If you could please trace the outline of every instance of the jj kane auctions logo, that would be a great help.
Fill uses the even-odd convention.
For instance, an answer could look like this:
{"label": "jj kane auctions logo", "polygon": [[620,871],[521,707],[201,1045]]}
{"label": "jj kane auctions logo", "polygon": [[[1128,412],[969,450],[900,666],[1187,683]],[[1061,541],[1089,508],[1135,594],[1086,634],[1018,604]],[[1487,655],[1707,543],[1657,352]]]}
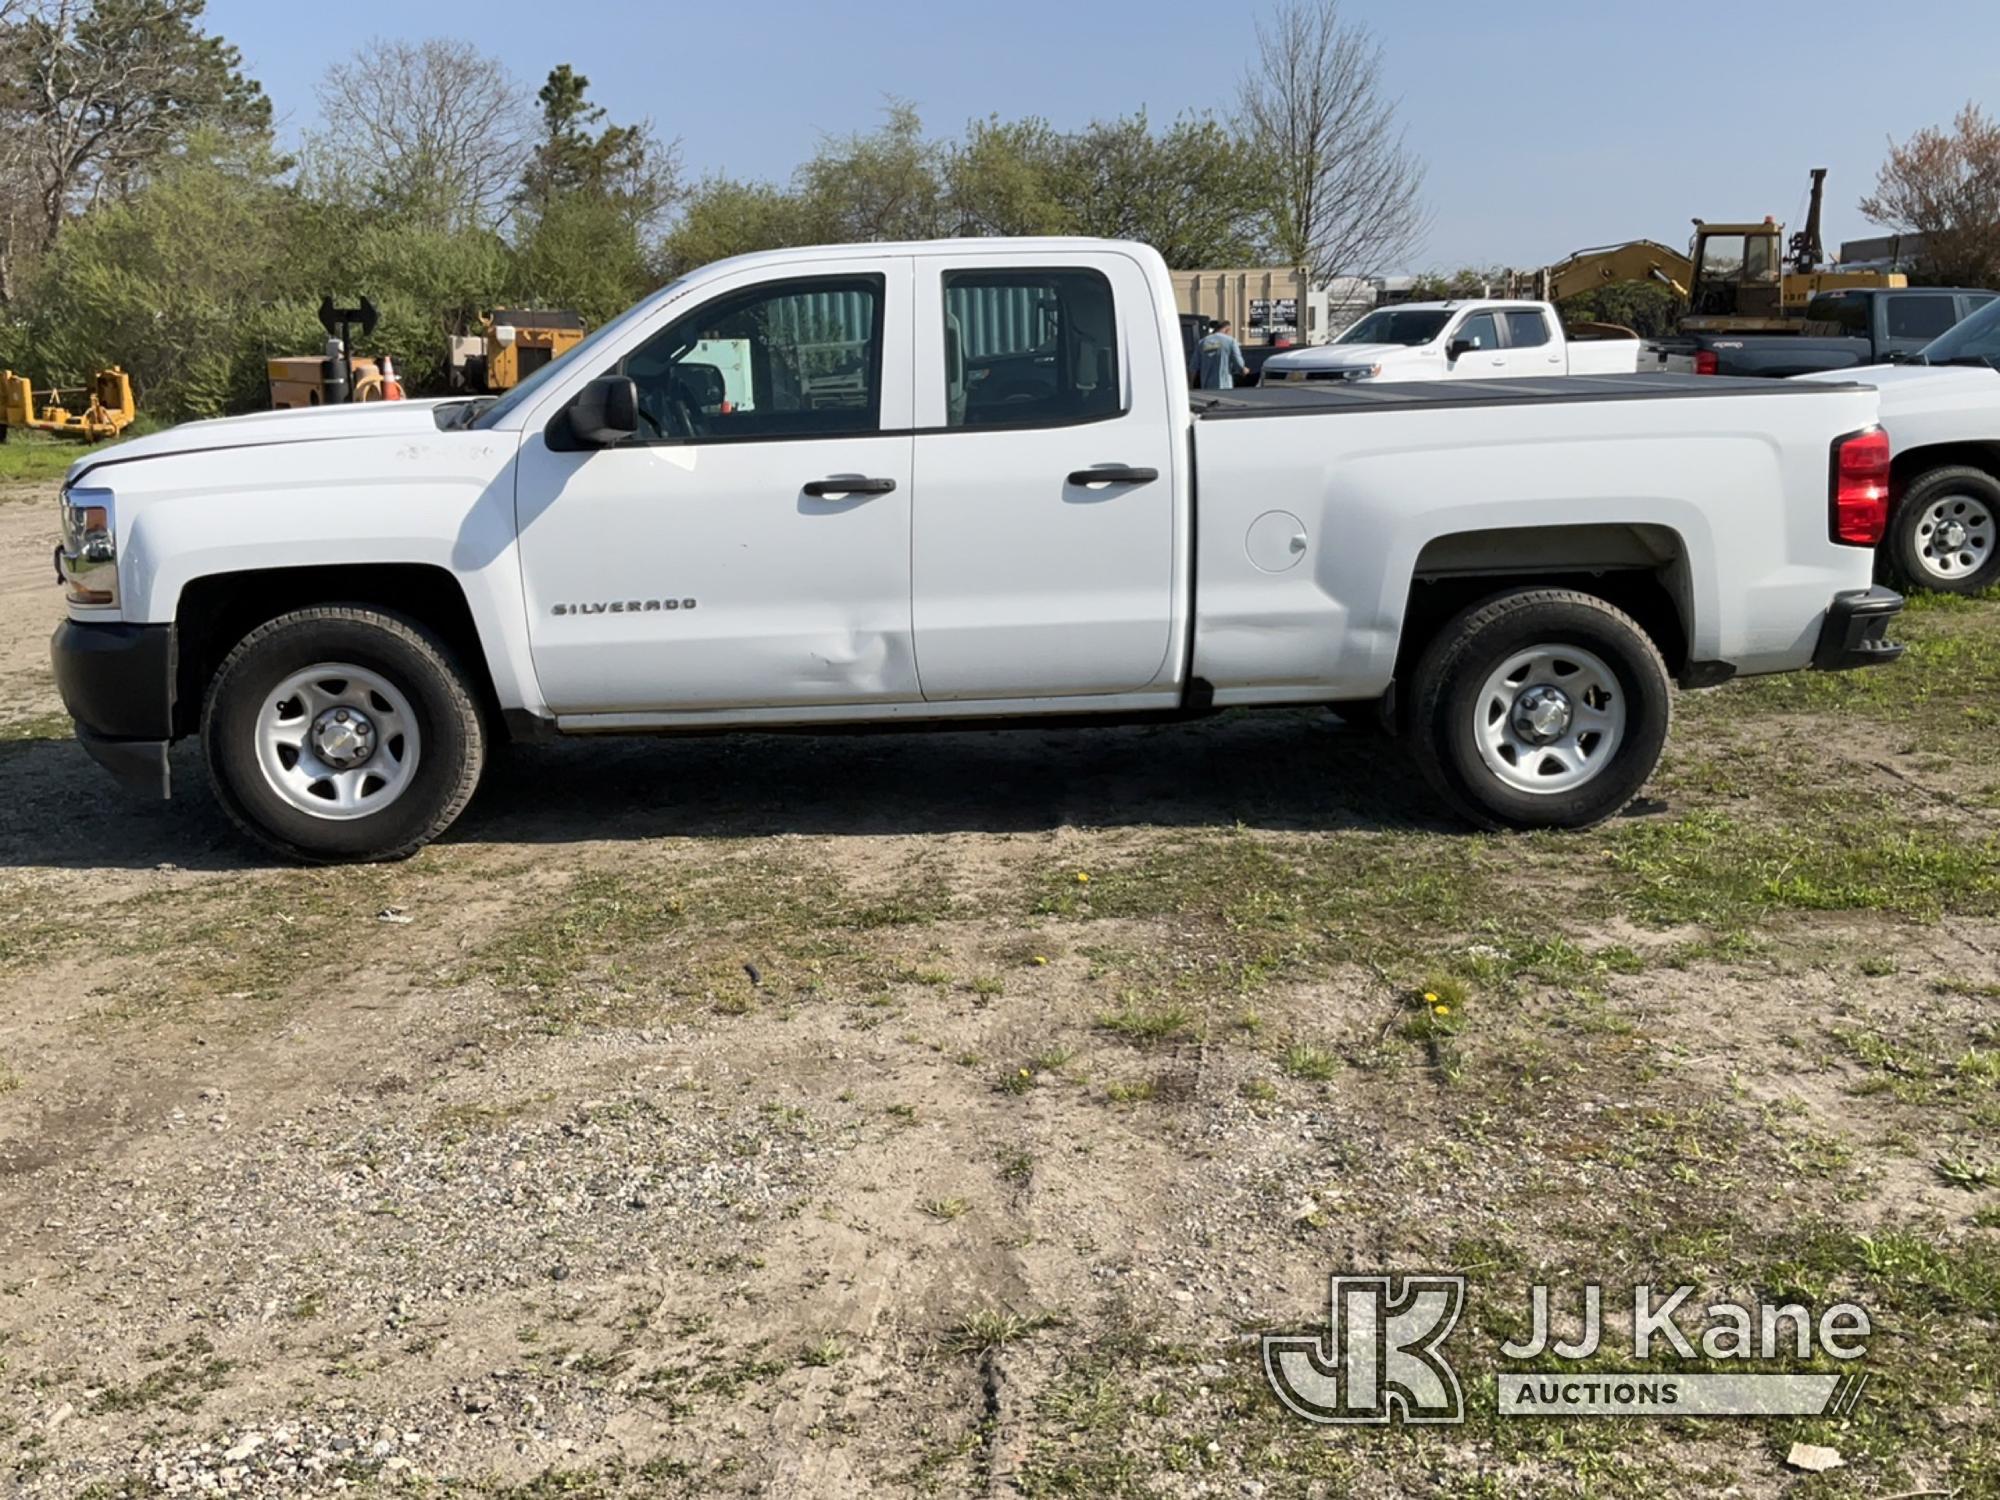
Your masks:
{"label": "jj kane auctions logo", "polygon": [[[1865,1310],[1853,1303],[1834,1303],[1816,1316],[1799,1303],[1710,1303],[1694,1322],[1691,1285],[1663,1293],[1644,1283],[1632,1290],[1630,1355],[1635,1362],[1660,1357],[1668,1368],[1574,1372],[1496,1369],[1499,1415],[1838,1415],[1854,1407],[1867,1375],[1671,1369],[1671,1360],[1768,1361],[1811,1358],[1816,1350],[1844,1363],[1861,1358],[1872,1326]],[[1334,1275],[1329,1282],[1329,1316],[1326,1331],[1262,1336],[1264,1373],[1282,1404],[1307,1421],[1325,1424],[1455,1424],[1465,1420],[1463,1388],[1443,1349],[1463,1310],[1467,1282],[1460,1275]],[[1591,1360],[1605,1347],[1603,1287],[1588,1283],[1580,1293],[1581,1329],[1575,1341],[1554,1336],[1549,1287],[1530,1288],[1530,1335],[1501,1344],[1498,1354],[1507,1361],[1528,1361],[1549,1352],[1566,1360]]]}

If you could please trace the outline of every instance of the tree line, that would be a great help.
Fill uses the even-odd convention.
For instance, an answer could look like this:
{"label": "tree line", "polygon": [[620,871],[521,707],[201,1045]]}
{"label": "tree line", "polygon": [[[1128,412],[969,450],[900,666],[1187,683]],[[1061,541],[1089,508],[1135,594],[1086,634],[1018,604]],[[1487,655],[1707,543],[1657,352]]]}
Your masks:
{"label": "tree line", "polygon": [[203,0],[0,0],[0,364],[67,385],[112,361],[132,372],[146,410],[163,417],[210,415],[264,405],[266,357],[317,350],[320,298],[369,296],[383,315],[372,345],[398,355],[414,390],[441,389],[447,338],[504,304],[574,308],[595,324],[681,272],[729,254],[791,245],[952,235],[1092,234],[1145,240],[1178,266],[1297,263],[1325,276],[1374,269],[1412,251],[1423,233],[1422,166],[1405,148],[1381,85],[1379,48],[1332,0],[1283,0],[1265,20],[1228,117],[1201,111],[1157,121],[1142,110],[1065,129],[1041,118],[972,120],[954,135],[933,135],[912,105],[889,99],[877,128],[821,140],[783,182],[693,172],[651,120],[611,120],[572,65],[557,65],[533,92],[468,41],[376,41],[328,69],[316,89],[317,118],[291,153],[279,150],[270,101],[227,39],[207,30]]}
{"label": "tree line", "polygon": [[[0,363],[48,383],[77,384],[103,363],[126,366],[149,413],[178,419],[264,405],[266,358],[318,349],[320,298],[368,296],[383,313],[373,346],[399,355],[413,390],[441,390],[447,340],[499,305],[571,307],[595,324],[681,272],[729,254],[791,245],[954,235],[1089,234],[1144,240],[1175,265],[1295,264],[1324,279],[1407,264],[1425,236],[1424,166],[1405,145],[1374,39],[1333,0],[1273,0],[1231,98],[1166,121],[1140,111],[1064,128],[1042,118],[972,120],[952,134],[933,134],[912,104],[889,100],[875,129],[821,139],[784,181],[694,172],[651,120],[612,120],[575,67],[559,64],[532,90],[466,40],[376,41],[328,69],[316,88],[317,117],[291,152],[279,149],[269,100],[231,43],[206,29],[203,0],[0,0]],[[1864,213],[1891,228],[1927,234],[1943,273],[1984,285],[2000,273],[2000,130],[1970,105],[1950,131],[1925,131],[1892,151]],[[1579,314],[1656,328],[1674,316],[1656,289],[1607,291]]]}

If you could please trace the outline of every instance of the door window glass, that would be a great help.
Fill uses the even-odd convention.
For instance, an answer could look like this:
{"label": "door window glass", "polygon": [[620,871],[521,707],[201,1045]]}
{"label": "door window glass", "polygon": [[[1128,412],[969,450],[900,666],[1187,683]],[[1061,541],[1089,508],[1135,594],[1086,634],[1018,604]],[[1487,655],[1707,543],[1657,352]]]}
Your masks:
{"label": "door window glass", "polygon": [[1467,318],[1453,336],[1453,340],[1471,344],[1477,350],[1489,352],[1499,348],[1499,339],[1494,317],[1489,313],[1478,313]]}
{"label": "door window glass", "polygon": [[1546,318],[1539,310],[1511,310],[1505,313],[1509,343],[1514,348],[1540,347],[1550,342]]}
{"label": "door window glass", "polygon": [[1113,417],[1122,411],[1113,291],[1103,274],[1083,269],[949,271],[942,277],[947,426],[1058,426]]}
{"label": "door window glass", "polygon": [[1927,342],[1945,332],[1957,321],[1955,299],[1948,295],[1921,295],[1917,296],[1893,296],[1887,299],[1885,322],[1888,337],[1901,339],[1921,339]]}
{"label": "door window glass", "polygon": [[695,441],[867,434],[880,429],[883,277],[861,276],[776,282],[721,297],[682,316],[620,362],[616,372],[632,377],[638,393],[640,429],[631,442]]}

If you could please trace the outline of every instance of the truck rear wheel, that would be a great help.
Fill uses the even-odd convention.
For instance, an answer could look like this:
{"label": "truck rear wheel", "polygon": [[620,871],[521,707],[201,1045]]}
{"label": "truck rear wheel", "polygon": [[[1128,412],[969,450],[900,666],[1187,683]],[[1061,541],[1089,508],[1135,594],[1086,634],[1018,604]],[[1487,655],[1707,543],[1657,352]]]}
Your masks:
{"label": "truck rear wheel", "polygon": [[254,629],[230,652],[209,686],[203,713],[203,742],[219,798],[232,819],[254,838],[287,857],[328,862],[399,859],[411,855],[450,825],[470,800],[483,764],[484,744],[479,715],[464,680],[443,645],[411,621],[365,607],[319,607],[287,613]]}
{"label": "truck rear wheel", "polygon": [[2000,580],[2000,482],[1982,470],[1966,466],[1948,466],[1918,475],[1907,487],[1893,514],[1886,544],[1889,564],[1898,582],[1906,587],[1957,593],[1976,593]]}
{"label": "truck rear wheel", "polygon": [[1586,828],[1622,811],[1638,793],[1657,765],[1671,721],[1671,685],[1654,643],[1630,617],[1594,596],[1566,590],[1534,589],[1494,596],[1469,608],[1444,626],[1422,656],[1412,683],[1412,750],[1429,783],[1463,816],[1486,828]]}

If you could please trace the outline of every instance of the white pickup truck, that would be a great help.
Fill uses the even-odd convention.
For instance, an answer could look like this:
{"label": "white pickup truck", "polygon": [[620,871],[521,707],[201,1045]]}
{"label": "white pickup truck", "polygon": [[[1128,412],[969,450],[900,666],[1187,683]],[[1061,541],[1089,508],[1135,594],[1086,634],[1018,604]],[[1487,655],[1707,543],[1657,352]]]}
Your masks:
{"label": "white pickup truck", "polygon": [[1869,388],[1649,377],[1300,390],[1188,393],[1167,266],[1149,248],[1052,238],[772,251],[715,264],[666,287],[500,398],[306,409],[195,423],[86,455],[69,472],[56,563],[69,603],[53,642],[56,677],[85,749],[120,778],[165,795],[172,740],[199,734],[221,803],[246,831],[289,856],[327,860],[407,856],[459,816],[495,740],[511,735],[1192,715],[1233,706],[1328,704],[1384,710],[1443,797],[1484,826],[1584,826],[1622,809],[1651,774],[1668,730],[1671,684],[1892,659],[1884,628],[1902,601],[1869,583],[1889,457]]}
{"label": "white pickup truck", "polygon": [[1406,381],[1629,374],[1638,371],[1642,346],[1637,334],[1605,325],[1588,325],[1568,333],[1557,311],[1547,302],[1458,300],[1395,305],[1372,311],[1331,343],[1273,354],[1264,364],[1259,381],[1264,384],[1359,380]]}
{"label": "white pickup truck", "polygon": [[1894,454],[1889,517],[1881,552],[1890,579],[1906,586],[1967,595],[2000,585],[2000,300],[1993,300],[1928,344],[1909,362],[1795,377],[1810,382],[1863,382],[1879,390],[1881,424],[1890,437]]}

